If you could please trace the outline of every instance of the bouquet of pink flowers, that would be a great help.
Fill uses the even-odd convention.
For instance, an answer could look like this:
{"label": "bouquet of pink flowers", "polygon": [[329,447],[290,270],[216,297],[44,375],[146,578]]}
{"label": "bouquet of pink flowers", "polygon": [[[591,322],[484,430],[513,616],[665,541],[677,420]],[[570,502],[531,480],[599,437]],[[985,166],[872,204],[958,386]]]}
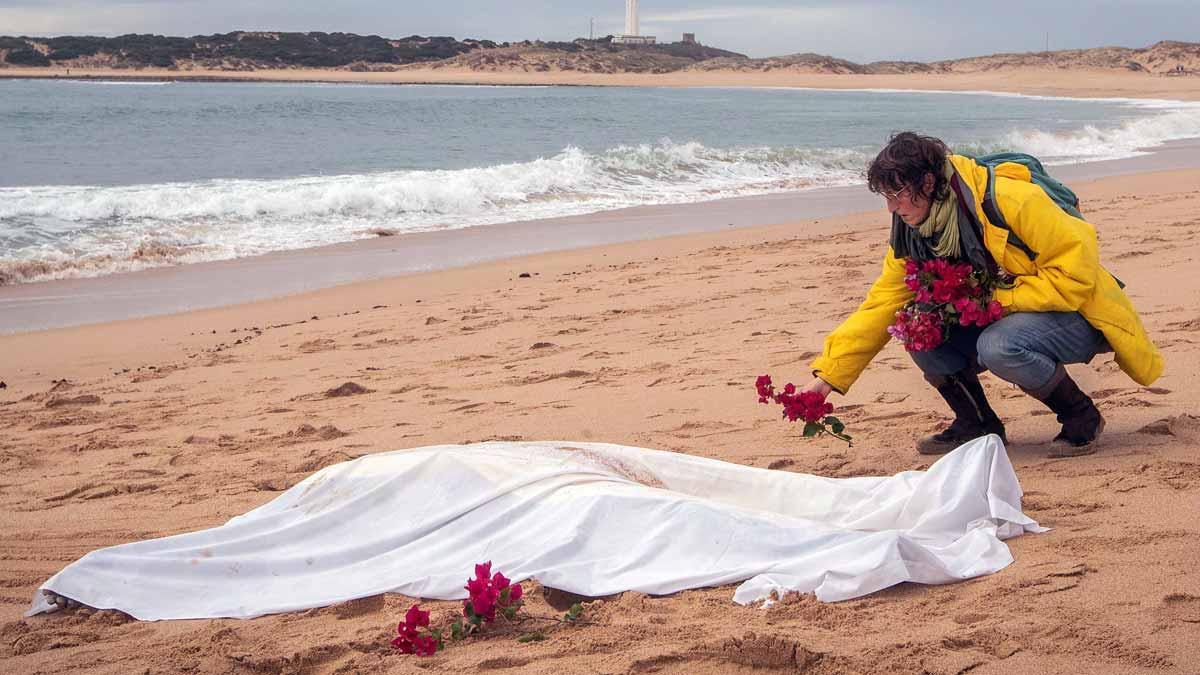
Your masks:
{"label": "bouquet of pink flowers", "polygon": [[[523,605],[523,590],[521,584],[515,584],[498,571],[492,574],[490,561],[475,565],[476,575],[464,586],[470,596],[463,602],[462,619],[450,625],[450,639],[457,640],[482,631],[484,625],[494,622],[498,613],[507,619],[513,620]],[[397,628],[398,635],[391,644],[402,653],[431,656],[445,647],[444,630],[431,628],[429,612],[421,610],[418,605],[412,605]],[[579,611],[573,608],[574,614],[578,616]]]}
{"label": "bouquet of pink flowers", "polygon": [[[482,632],[500,617],[514,625],[528,619],[557,622],[561,624],[586,623],[583,604],[575,603],[561,618],[518,615],[524,606],[524,594],[521,584],[512,582],[499,571],[493,573],[491,561],[475,565],[475,577],[468,579],[465,589],[469,597],[462,603],[461,618],[449,625],[449,639],[457,641]],[[431,626],[429,612],[414,604],[408,610],[403,621],[397,625],[397,636],[390,643],[401,653],[432,657],[446,646],[445,630]],[[526,632],[517,638],[518,642],[525,643],[547,639],[543,631]]]}
{"label": "bouquet of pink flowers", "polygon": [[773,402],[783,406],[783,417],[789,421],[804,420],[805,424],[802,436],[811,438],[825,433],[850,444],[851,437],[844,432],[845,426],[839,419],[831,415],[834,408],[821,393],[809,391],[799,393],[793,383],[786,384],[781,392],[776,392],[770,376],[762,375],[757,378],[755,383],[760,402],[765,404]]}
{"label": "bouquet of pink flowers", "polygon": [[[424,656],[431,656],[444,646],[440,630],[429,630],[429,612],[420,610],[419,605],[413,604],[406,614],[405,620],[399,624],[397,629],[398,635],[391,644],[402,653]],[[418,632],[421,628],[426,628],[424,636]]]}
{"label": "bouquet of pink flowers", "polygon": [[889,334],[902,342],[908,351],[927,351],[937,348],[945,341],[949,328],[954,325],[983,327],[1001,318],[1003,311],[999,303],[991,298],[992,292],[999,284],[996,278],[974,269],[969,263],[955,264],[939,259],[918,262],[910,259],[906,263],[905,283],[916,295],[896,315],[895,321],[888,329]]}
{"label": "bouquet of pink flowers", "polygon": [[511,584],[509,579],[498,571],[492,574],[491,569],[491,561],[475,565],[476,577],[468,580],[466,587],[470,596],[463,602],[463,612],[464,622],[456,622],[452,627],[452,637],[456,638],[480,630],[483,624],[494,622],[498,610],[507,619],[513,619],[523,604],[523,590],[521,584]]}

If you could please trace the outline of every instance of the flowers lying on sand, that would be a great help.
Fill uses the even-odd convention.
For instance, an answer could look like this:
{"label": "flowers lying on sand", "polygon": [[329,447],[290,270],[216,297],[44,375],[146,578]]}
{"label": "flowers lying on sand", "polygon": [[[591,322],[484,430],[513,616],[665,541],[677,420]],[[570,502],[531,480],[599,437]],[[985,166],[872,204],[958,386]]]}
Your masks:
{"label": "flowers lying on sand", "polygon": [[[478,632],[501,617],[510,622],[516,621],[518,611],[524,606],[522,585],[513,583],[500,572],[492,572],[491,561],[475,565],[475,576],[467,581],[468,598],[463,601],[462,618],[450,625],[450,640],[459,640]],[[429,612],[420,610],[419,605],[413,604],[407,612],[404,621],[397,626],[398,635],[391,644],[402,653],[429,657],[445,647],[444,630],[430,628]],[[520,620],[539,619],[565,623],[578,623],[584,607],[576,602],[562,618],[525,616]],[[520,635],[517,640],[524,643],[546,639],[542,632],[535,631]]]}
{"label": "flowers lying on sand", "polygon": [[889,334],[902,342],[908,351],[927,351],[937,348],[945,341],[949,328],[954,325],[983,327],[1001,318],[1003,312],[999,303],[991,298],[992,292],[999,285],[999,280],[975,269],[969,264],[952,264],[940,258],[922,262],[911,260],[906,261],[905,285],[914,292],[914,298],[896,313],[895,321],[888,329]]}
{"label": "flowers lying on sand", "polygon": [[782,392],[775,392],[770,375],[761,375],[755,380],[760,403],[768,403],[772,401],[783,406],[783,417],[793,422],[803,419],[805,424],[802,436],[809,437],[827,434],[849,443],[852,437],[844,433],[844,424],[837,418],[830,415],[834,408],[832,404],[826,401],[825,396],[817,392],[797,392],[794,384],[790,383],[785,385]]}
{"label": "flowers lying on sand", "polygon": [[[513,584],[501,572],[491,573],[491,561],[475,565],[475,577],[467,581],[468,598],[463,602],[462,619],[453,623],[450,628],[450,639],[457,640],[482,630],[484,625],[492,623],[496,618],[497,613],[509,620],[514,619],[522,604],[523,589],[520,584]],[[407,612],[405,620],[397,626],[398,635],[391,644],[403,653],[430,657],[445,646],[442,629],[430,629],[429,612],[420,610],[419,605],[413,604]],[[424,635],[420,633],[421,628],[427,629]]]}
{"label": "flowers lying on sand", "polygon": [[506,619],[513,619],[522,605],[523,590],[520,584],[513,584],[500,572],[491,573],[491,561],[475,566],[476,577],[467,582],[468,599],[464,601],[463,614],[466,623],[458,622],[452,625],[452,637],[457,638],[482,629],[483,624],[494,622],[498,610]]}
{"label": "flowers lying on sand", "polygon": [[443,646],[441,631],[427,631],[427,635],[420,635],[418,629],[423,628],[429,629],[429,612],[420,610],[418,605],[413,604],[406,614],[405,620],[398,625],[398,636],[392,641],[392,645],[403,653],[425,656],[431,656]]}

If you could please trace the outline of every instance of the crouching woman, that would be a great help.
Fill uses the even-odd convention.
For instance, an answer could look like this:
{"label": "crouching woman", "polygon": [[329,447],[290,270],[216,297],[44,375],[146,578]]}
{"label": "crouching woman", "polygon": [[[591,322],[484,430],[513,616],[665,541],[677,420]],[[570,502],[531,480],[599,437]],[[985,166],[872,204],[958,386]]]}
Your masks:
{"label": "crouching woman", "polygon": [[968,157],[951,154],[941,140],[905,131],[892,137],[868,168],[868,188],[884,197],[892,218],[891,236],[882,271],[859,308],[825,338],[822,354],[811,363],[814,377],[803,390],[845,394],[890,337],[888,327],[914,294],[905,281],[907,262],[944,259],[1006,280],[991,296],[1003,309],[1003,317],[984,327],[951,326],[944,342],[932,350],[910,352],[919,369],[955,415],[949,427],[918,442],[918,452],[938,455],[989,432],[1005,437],[1004,425],[985,397],[977,375],[986,369],[1037,399],[1055,413],[1062,428],[1052,442],[1051,456],[1091,454],[1106,422],[1098,409],[1067,373],[1063,365],[1089,362],[1099,353],[1112,351],[1121,369],[1138,384],[1149,385],[1163,373],[1163,358],[1148,336],[1121,283],[1100,265],[1095,227],[1064,210],[1037,184],[1025,164],[1007,162],[989,168]]}

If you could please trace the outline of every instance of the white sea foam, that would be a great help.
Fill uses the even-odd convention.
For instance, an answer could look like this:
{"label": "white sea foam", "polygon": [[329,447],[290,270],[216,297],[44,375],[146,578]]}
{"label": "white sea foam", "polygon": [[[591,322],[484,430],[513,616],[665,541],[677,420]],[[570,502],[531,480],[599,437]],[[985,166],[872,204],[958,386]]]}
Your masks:
{"label": "white sea foam", "polygon": [[174,80],[150,81],[119,80],[84,79],[69,78],[56,80],[58,82],[64,82],[74,84],[83,84],[105,86],[160,86],[174,84]]}
{"label": "white sea foam", "polygon": [[[633,206],[695,202],[729,197],[858,184],[869,156],[867,149],[782,147],[714,148],[699,143],[664,140],[654,144],[619,146],[594,154],[570,146],[555,155],[524,162],[457,170],[406,171],[266,180],[219,180],[131,186],[56,186],[0,188],[0,284],[54,278],[86,276],[186,262],[230,258],[320,245],[373,236],[372,231],[415,232],[580,214]],[[1137,103],[1146,109],[1125,122],[1106,127],[1090,126],[1066,132],[1016,131],[957,148],[976,153],[1004,150],[1028,151],[1052,165],[1134,156],[1170,140],[1200,136],[1200,105],[1153,101]]]}
{"label": "white sea foam", "polygon": [[1161,108],[1200,107],[1200,103],[1175,99],[1165,99],[1122,97],[1086,97],[1031,94],[991,90],[960,90],[877,88],[841,88],[819,87],[779,86],[762,87],[758,86],[731,86],[724,85],[700,87],[695,88],[764,91],[813,91],[835,93],[849,93],[853,92],[894,94],[970,96],[985,96],[1031,100],[1129,104],[1136,107]]}
{"label": "white sea foam", "polygon": [[[221,259],[319,245],[370,236],[372,231],[413,232],[587,213],[639,205],[693,202],[728,197],[856,183],[866,156],[854,151],[756,148],[730,150],[665,140],[660,143],[617,147],[596,155],[569,147],[552,157],[475,169],[398,172],[273,180],[226,180],[134,186],[55,186],[0,189],[0,283],[79,276],[168,264],[175,260]],[[171,249],[172,256],[135,255],[149,241]]]}
{"label": "white sea foam", "polygon": [[1145,154],[1151,149],[1171,140],[1196,137],[1200,137],[1200,107],[1188,107],[1128,121],[1118,127],[1102,128],[1092,125],[1065,133],[1049,133],[1035,130],[1014,132],[1007,135],[1004,140],[1011,148],[1041,157],[1049,164],[1061,164],[1124,158]]}

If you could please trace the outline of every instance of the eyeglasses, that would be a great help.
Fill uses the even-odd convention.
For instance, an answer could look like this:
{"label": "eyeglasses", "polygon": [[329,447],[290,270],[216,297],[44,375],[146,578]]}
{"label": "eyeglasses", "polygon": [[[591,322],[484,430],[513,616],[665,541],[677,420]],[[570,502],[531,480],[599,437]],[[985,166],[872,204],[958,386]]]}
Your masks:
{"label": "eyeglasses", "polygon": [[899,200],[901,195],[910,191],[910,186],[907,186],[895,192],[885,191],[882,190],[877,193],[884,197],[889,202],[894,202]]}

